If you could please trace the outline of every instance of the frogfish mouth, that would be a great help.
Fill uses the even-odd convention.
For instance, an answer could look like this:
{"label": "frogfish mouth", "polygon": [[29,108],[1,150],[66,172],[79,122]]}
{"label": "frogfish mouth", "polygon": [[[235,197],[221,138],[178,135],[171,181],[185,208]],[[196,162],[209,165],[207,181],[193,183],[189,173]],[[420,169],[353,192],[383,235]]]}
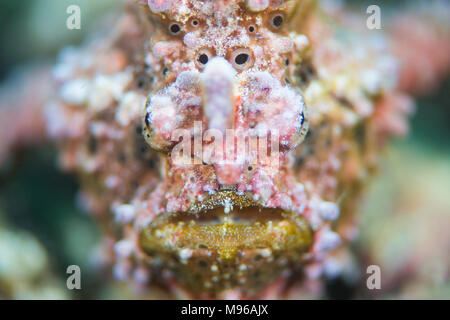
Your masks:
{"label": "frogfish mouth", "polygon": [[223,190],[218,192],[201,202],[196,202],[188,212],[167,213],[160,216],[140,234],[140,244],[145,252],[162,260],[174,271],[176,278],[183,279],[184,284],[198,292],[213,292],[245,286],[254,290],[260,289],[281,275],[286,270],[307,260],[309,250],[313,241],[313,235],[306,219],[289,211],[262,207],[245,194],[239,195],[234,191]]}

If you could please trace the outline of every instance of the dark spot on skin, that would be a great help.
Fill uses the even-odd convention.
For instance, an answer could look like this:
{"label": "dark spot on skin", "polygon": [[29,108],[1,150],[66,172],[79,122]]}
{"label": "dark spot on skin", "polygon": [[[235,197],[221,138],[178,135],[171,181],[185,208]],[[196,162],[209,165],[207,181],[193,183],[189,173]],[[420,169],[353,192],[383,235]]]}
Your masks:
{"label": "dark spot on skin", "polygon": [[237,55],[235,59],[235,63],[238,65],[242,65],[248,62],[249,58],[249,55],[245,53],[244,53]]}
{"label": "dark spot on skin", "polygon": [[205,54],[201,54],[198,58],[198,62],[204,65],[206,65],[208,63],[209,59],[209,57]]}
{"label": "dark spot on skin", "polygon": [[296,158],[295,163],[295,167],[297,170],[301,168],[304,165],[305,159],[303,156],[300,156]]}
{"label": "dark spot on skin", "polygon": [[336,100],[337,100],[339,104],[347,108],[353,109],[352,103],[345,97],[343,96],[336,96],[336,95],[334,96]]}
{"label": "dark spot on skin", "polygon": [[283,16],[279,15],[277,15],[273,17],[272,22],[272,23],[274,27],[279,28],[283,25],[284,20]]}
{"label": "dark spot on skin", "polygon": [[[152,153],[150,152],[150,148],[146,142],[142,133],[143,129],[141,125],[137,125],[134,129],[134,147],[133,145],[134,154],[133,154],[136,159],[141,161],[142,164],[152,169],[156,167],[156,159],[154,159]],[[145,120],[146,124],[149,121],[147,113]],[[149,138],[151,136],[148,134],[145,135]]]}
{"label": "dark spot on skin", "polygon": [[201,48],[196,54],[195,58],[195,62],[198,68],[203,69],[209,61],[215,54],[214,51],[214,49],[208,48]]}
{"label": "dark spot on skin", "polygon": [[[298,156],[304,159],[314,154],[315,152],[315,147],[317,135],[313,129],[310,129],[307,133],[305,137],[305,139],[302,145],[301,149],[302,153]],[[303,160],[298,160],[301,161],[305,161]]]}
{"label": "dark spot on skin", "polygon": [[142,134],[142,130],[143,130],[142,126],[138,125],[137,125],[135,129],[135,131],[137,135],[141,135]]}
{"label": "dark spot on skin", "polygon": [[153,158],[152,158],[148,161],[147,162],[147,166],[151,169],[155,169],[157,164],[157,159]]}
{"label": "dark spot on skin", "polygon": [[302,64],[299,69],[298,68],[297,74],[301,82],[301,85],[306,85],[310,83],[312,79],[314,79],[316,76],[316,72],[313,66],[310,62],[305,62],[307,63]]}
{"label": "dark spot on skin", "polygon": [[142,76],[138,78],[137,83],[138,88],[141,89],[145,87],[146,80],[144,76]]}
{"label": "dark spot on skin", "polygon": [[141,73],[136,75],[136,87],[141,90],[148,90],[151,88],[153,79],[146,74],[145,73]]}
{"label": "dark spot on skin", "polygon": [[181,28],[179,24],[175,23],[174,23],[169,26],[169,28],[170,32],[174,35],[176,35],[181,32]]}
{"label": "dark spot on skin", "polygon": [[303,141],[307,142],[311,140],[313,136],[313,131],[311,128],[307,133],[305,137],[305,140]]}
{"label": "dark spot on skin", "polygon": [[140,137],[136,137],[135,146],[135,156],[139,159],[145,160],[145,158],[144,157],[148,149],[145,141],[141,135]]}
{"label": "dark spot on skin", "polygon": [[208,266],[207,262],[203,260],[199,260],[198,263],[198,265],[202,268],[206,268]]}
{"label": "dark spot on skin", "polygon": [[98,146],[98,144],[96,138],[92,135],[90,135],[88,139],[88,149],[91,154],[92,154],[96,153]]}

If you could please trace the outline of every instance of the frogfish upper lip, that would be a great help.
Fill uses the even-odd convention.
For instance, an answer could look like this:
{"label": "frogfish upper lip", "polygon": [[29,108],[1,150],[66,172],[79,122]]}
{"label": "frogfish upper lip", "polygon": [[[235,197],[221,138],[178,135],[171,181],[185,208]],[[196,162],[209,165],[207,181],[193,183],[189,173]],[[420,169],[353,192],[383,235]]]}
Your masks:
{"label": "frogfish upper lip", "polygon": [[194,203],[189,212],[167,213],[162,215],[146,228],[141,231],[139,241],[143,251],[176,273],[181,273],[180,279],[184,279],[189,287],[202,291],[213,291],[243,285],[251,289],[268,282],[279,274],[287,264],[304,259],[313,241],[313,233],[305,218],[280,209],[263,208],[245,195],[239,195],[234,191],[220,191],[200,202]]}

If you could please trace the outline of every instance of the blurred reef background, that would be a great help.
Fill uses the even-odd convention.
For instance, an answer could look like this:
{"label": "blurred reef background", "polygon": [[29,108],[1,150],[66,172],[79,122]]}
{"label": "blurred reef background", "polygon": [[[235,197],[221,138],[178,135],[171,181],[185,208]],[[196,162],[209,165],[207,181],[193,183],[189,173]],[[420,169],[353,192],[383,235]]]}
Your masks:
{"label": "blurred reef background", "polygon": [[[417,110],[411,121],[411,131],[408,137],[394,142],[387,150],[378,175],[371,184],[362,205],[358,240],[353,245],[358,260],[345,274],[329,281],[326,298],[369,298],[382,299],[397,298],[450,299],[450,81],[446,80],[438,90],[417,101]],[[77,184],[75,179],[58,171],[55,150],[49,146],[25,151],[0,168],[0,298],[62,299],[125,298],[133,296],[123,287],[111,280],[111,276],[97,268],[101,255],[97,249],[100,239],[99,231],[93,219],[77,205]],[[55,62],[58,53],[64,46],[81,44],[84,37],[92,31],[104,15],[115,11],[120,0],[1,0],[0,5],[0,87],[6,79],[16,75],[24,66]],[[365,268],[371,264],[380,265],[382,272],[382,291],[369,291],[365,286]],[[69,291],[66,287],[66,267],[75,264],[82,268],[82,290]],[[82,10],[82,30],[71,30],[66,29],[66,8],[71,4],[78,4]],[[381,10],[391,10],[411,2],[405,1],[385,0]],[[364,14],[370,1],[349,1],[355,10]],[[165,298],[155,293],[155,297]]]}

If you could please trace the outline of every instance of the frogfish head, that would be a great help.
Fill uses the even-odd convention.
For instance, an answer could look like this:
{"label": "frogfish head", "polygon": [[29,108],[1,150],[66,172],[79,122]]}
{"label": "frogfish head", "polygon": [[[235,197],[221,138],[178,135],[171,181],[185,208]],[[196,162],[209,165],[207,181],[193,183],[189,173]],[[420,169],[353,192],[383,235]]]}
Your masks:
{"label": "frogfish head", "polygon": [[256,290],[270,282],[292,264],[307,259],[313,240],[313,232],[301,212],[301,199],[292,196],[295,180],[292,170],[291,152],[302,142],[308,130],[308,114],[301,90],[292,84],[295,69],[308,47],[308,37],[290,31],[290,21],[295,12],[312,1],[252,0],[144,0],[143,4],[156,28],[151,38],[146,60],[155,78],[153,91],[149,93],[143,124],[146,141],[153,149],[161,152],[166,161],[164,166],[166,212],[143,227],[139,241],[144,252],[173,269],[179,280],[193,290],[212,293],[229,288],[239,287]]}

